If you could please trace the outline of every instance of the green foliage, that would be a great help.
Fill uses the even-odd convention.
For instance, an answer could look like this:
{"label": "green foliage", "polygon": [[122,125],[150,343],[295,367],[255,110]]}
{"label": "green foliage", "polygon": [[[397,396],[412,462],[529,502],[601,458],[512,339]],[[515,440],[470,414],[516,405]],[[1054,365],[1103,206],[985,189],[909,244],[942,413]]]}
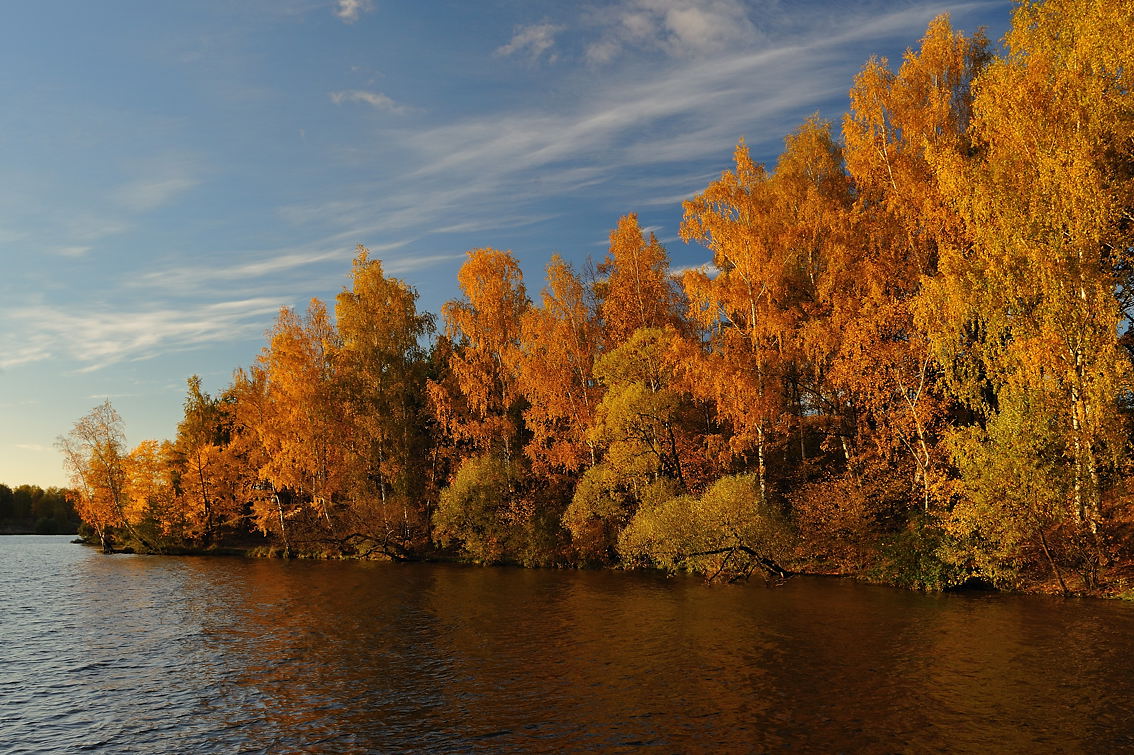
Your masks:
{"label": "green foliage", "polygon": [[651,476],[633,468],[619,468],[608,462],[597,465],[588,470],[577,484],[574,495],[563,516],[563,524],[570,532],[577,551],[584,561],[610,564],[616,561],[615,548],[622,528],[627,524],[640,505],[671,498],[677,494],[678,488],[674,481],[664,478],[650,480]]}
{"label": "green foliage", "polygon": [[0,531],[31,532],[38,534],[59,534],[76,532],[80,519],[76,513],[66,490],[53,487],[44,489],[34,485],[20,485],[13,488],[0,483]]}
{"label": "green foliage", "polygon": [[738,475],[721,478],[701,496],[686,495],[667,498],[657,495],[643,501],[641,507],[619,538],[618,549],[628,563],[650,562],[670,570],[684,569],[713,578],[746,576],[755,569],[784,573],[778,563],[787,555],[792,537],[785,521],[775,508],[761,501],[758,481],[754,475]]}
{"label": "green foliage", "polygon": [[971,575],[969,570],[942,557],[948,539],[944,532],[931,521],[920,515],[914,515],[908,526],[899,532],[883,538],[880,550],[880,562],[868,573],[873,579],[912,589],[931,591],[939,591],[962,584]]}
{"label": "green foliage", "polygon": [[515,534],[508,512],[509,505],[519,481],[518,465],[492,453],[468,458],[462,463],[450,485],[441,491],[439,503],[433,517],[434,537],[444,547],[459,547],[476,562],[489,563],[502,561],[510,551]]}
{"label": "green foliage", "polygon": [[955,431],[947,442],[960,475],[958,501],[942,520],[949,540],[942,544],[942,554],[946,561],[1001,586],[1016,586],[1026,565],[1036,562],[1046,534],[1067,512],[1071,481],[1066,472],[1065,449],[1060,441],[1056,417],[1034,399],[1023,396],[1004,404],[983,431],[976,427]]}

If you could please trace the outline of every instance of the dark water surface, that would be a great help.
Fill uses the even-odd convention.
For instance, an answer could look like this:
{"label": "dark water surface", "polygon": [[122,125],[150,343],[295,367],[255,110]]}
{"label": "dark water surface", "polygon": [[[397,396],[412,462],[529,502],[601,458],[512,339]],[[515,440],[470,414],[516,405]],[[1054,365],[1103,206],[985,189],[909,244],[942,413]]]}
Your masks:
{"label": "dark water surface", "polygon": [[536,571],[448,566],[100,555],[63,537],[0,537],[0,751],[212,752],[515,751],[837,751],[1108,752],[1134,749],[1134,605],[985,594],[921,595],[833,580],[797,579],[778,589],[760,585],[706,587],[696,580],[621,573]]}

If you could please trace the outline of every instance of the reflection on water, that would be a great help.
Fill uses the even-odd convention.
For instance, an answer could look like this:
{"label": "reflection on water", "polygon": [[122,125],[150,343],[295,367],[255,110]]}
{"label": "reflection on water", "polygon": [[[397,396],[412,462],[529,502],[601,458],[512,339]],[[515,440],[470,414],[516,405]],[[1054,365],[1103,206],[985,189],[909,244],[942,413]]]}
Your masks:
{"label": "reflection on water", "polygon": [[85,749],[119,752],[471,751],[635,750],[650,746],[660,751],[860,750],[879,751],[1110,751],[1134,748],[1134,605],[982,594],[927,596],[831,580],[797,579],[778,589],[758,585],[706,587],[696,580],[624,573],[535,571],[415,564],[408,565],[100,555],[58,537],[0,537],[0,748],[20,752]]}

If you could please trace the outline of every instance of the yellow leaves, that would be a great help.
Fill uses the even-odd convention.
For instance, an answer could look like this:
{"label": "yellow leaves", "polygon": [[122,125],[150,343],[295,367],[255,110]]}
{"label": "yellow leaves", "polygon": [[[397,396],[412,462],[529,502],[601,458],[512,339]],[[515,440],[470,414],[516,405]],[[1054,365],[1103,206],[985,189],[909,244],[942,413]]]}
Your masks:
{"label": "yellow leaves", "polygon": [[678,299],[669,277],[669,262],[667,254],[652,232],[644,238],[635,213],[621,217],[617,227],[610,235],[610,251],[599,271],[608,274],[600,310],[606,342],[612,347],[622,343],[640,328],[657,328],[676,323]]}
{"label": "yellow leaves", "polygon": [[421,498],[425,419],[420,408],[424,391],[424,351],[419,341],[432,329],[432,316],[417,313],[417,293],[404,282],[384,275],[380,261],[370,259],[367,250],[360,246],[352,268],[351,289],[344,289],[336,299],[336,325],[342,341],[335,364],[340,404],[345,410],[343,434],[350,440],[345,463],[352,512],[363,510],[363,503],[375,497],[383,507],[379,517],[388,520],[387,505],[397,503],[403,527],[408,516],[406,509],[424,508],[410,498]]}
{"label": "yellow leaves", "polygon": [[[345,435],[343,405],[337,392],[335,364],[339,348],[338,337],[324,304],[313,298],[305,318],[301,319],[290,309],[282,310],[267,347],[259,359],[266,370],[267,388],[266,415],[258,427],[267,458],[262,474],[277,488],[286,488],[314,503],[317,499],[332,500],[343,487],[345,449],[340,441]],[[329,518],[327,506],[318,506],[324,518]]]}
{"label": "yellow leaves", "polygon": [[599,349],[601,332],[598,321],[587,300],[585,289],[570,267],[556,254],[547,267],[547,284],[542,295],[542,307],[529,309],[522,316],[520,344],[511,356],[518,388],[528,403],[523,416],[532,437],[525,449],[538,472],[548,472],[555,469],[572,472],[595,462],[593,448],[585,438],[603,390],[592,377],[592,368]]}
{"label": "yellow leaves", "polygon": [[77,490],[76,509],[82,519],[97,530],[103,542],[104,550],[111,547],[109,529],[126,523],[124,508],[126,501],[125,490],[127,479],[125,436],[121,418],[108,400],[76,422],[71,431],[57,440],[57,445],[63,454],[65,467],[70,473],[73,487]]}
{"label": "yellow leaves", "polygon": [[453,379],[452,391],[440,385],[429,388],[435,414],[444,421],[455,440],[467,442],[481,451],[496,448],[507,456],[517,451],[519,430],[518,403],[520,395],[509,366],[514,362],[523,316],[529,305],[519,265],[511,253],[485,248],[469,251],[467,260],[457,275],[465,299],[447,302],[442,309],[447,337],[455,348],[448,354],[447,367]]}
{"label": "yellow leaves", "polygon": [[163,535],[182,534],[184,528],[184,511],[177,505],[176,496],[170,476],[170,466],[169,461],[172,449],[168,443],[162,444],[154,440],[147,440],[140,443],[129,455],[126,466],[127,474],[126,501],[124,512],[127,520],[137,528],[153,523]]}

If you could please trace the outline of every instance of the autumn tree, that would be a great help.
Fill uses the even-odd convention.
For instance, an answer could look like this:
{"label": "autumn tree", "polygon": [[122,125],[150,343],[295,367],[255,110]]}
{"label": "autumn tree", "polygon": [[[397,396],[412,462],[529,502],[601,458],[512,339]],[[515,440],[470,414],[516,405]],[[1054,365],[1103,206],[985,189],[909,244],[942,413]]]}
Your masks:
{"label": "autumn tree", "polygon": [[786,442],[792,423],[798,428],[798,460],[805,460],[804,415],[817,411],[832,346],[807,325],[828,314],[821,311],[832,253],[850,194],[838,149],[831,139],[829,125],[812,118],[787,139],[787,147],[773,176],[753,160],[742,142],[734,153],[735,167],[686,204],[681,237],[705,244],[713,254],[713,275],[704,270],[687,271],[683,279],[691,319],[708,337],[704,343],[678,343],[683,383],[692,393],[714,404],[719,419],[728,424],[730,452],[741,458],[753,453],[760,497],[768,497],[767,467],[770,449]]}
{"label": "autumn tree", "polygon": [[250,510],[252,523],[261,533],[278,537],[285,556],[292,555],[290,522],[302,511],[287,490],[276,485],[269,476],[270,457],[265,441],[273,436],[273,409],[268,390],[268,372],[261,364],[253,364],[248,370],[236,369],[231,383],[222,394],[220,403],[224,411],[228,441],[223,450],[228,480],[234,498]]}
{"label": "autumn tree", "polygon": [[123,513],[126,521],[156,550],[163,551],[169,546],[178,546],[183,542],[190,529],[186,520],[186,510],[179,504],[172,481],[173,463],[171,457],[174,451],[170,443],[147,440],[141,442],[130,452],[125,461],[125,501]]}
{"label": "autumn tree", "polygon": [[484,248],[470,251],[458,274],[458,282],[464,298],[447,302],[442,309],[446,337],[453,346],[445,366],[452,377],[451,386],[435,380],[430,386],[430,397],[434,413],[442,428],[454,441],[478,452],[498,453],[509,459],[521,450],[523,400],[510,366],[519,343],[522,319],[530,304],[519,265],[510,252]]}
{"label": "autumn tree", "polygon": [[532,436],[524,448],[538,474],[560,471],[572,473],[597,463],[595,444],[586,436],[602,394],[602,388],[593,376],[594,362],[599,352],[601,332],[596,313],[583,284],[564,260],[555,254],[547,266],[547,284],[542,293],[542,306],[529,309],[523,314],[518,348],[512,353],[518,389],[528,404],[524,412],[525,425]]}
{"label": "autumn tree", "polygon": [[[964,477],[961,498],[949,521],[956,534],[972,544],[974,534],[1013,523],[1014,535],[984,540],[991,543],[1036,543],[1065,531],[1068,552],[1092,550],[1094,567],[1083,572],[1087,584],[1106,557],[1100,534],[1106,515],[1102,500],[1121,470],[1127,439],[1118,399],[1131,390],[1131,361],[1118,336],[1130,319],[1132,212],[1134,194],[1130,74],[1134,60],[1127,37],[1134,20],[1132,4],[1050,0],[1020,4],[1007,37],[1008,54],[991,65],[976,83],[972,126],[973,156],[945,152],[936,160],[940,181],[972,242],[949,249],[924,319],[951,390],[976,415],[975,428],[959,434],[954,443]],[[986,486],[1002,486],[965,460],[1017,458],[1016,490],[1023,495],[997,498]],[[977,571],[987,571],[988,553],[969,552]]]}
{"label": "autumn tree", "polygon": [[[520,488],[515,479],[524,444],[523,425],[524,400],[513,369],[519,347],[523,317],[529,306],[521,270],[512,253],[487,248],[471,250],[457,277],[464,298],[446,303],[443,308],[447,356],[444,375],[428,384],[430,405],[442,431],[459,449],[460,461],[447,492],[443,491],[433,519],[436,539],[445,544],[463,544],[481,553],[480,543],[504,542],[512,539],[512,530],[530,520],[532,511],[519,495],[484,495],[486,489],[502,493],[501,484],[514,493]],[[488,537],[478,523],[490,522],[499,533]],[[495,560],[500,557],[490,549],[482,552]]]}
{"label": "autumn tree", "polygon": [[178,426],[176,439],[169,451],[174,483],[182,509],[187,534],[207,546],[214,542],[218,527],[232,524],[239,516],[240,503],[232,494],[229,483],[230,471],[224,449],[227,443],[226,418],[220,402],[203,390],[200,378],[195,375],[188,378],[186,397],[183,404],[183,418]]}
{"label": "autumn tree", "polygon": [[937,385],[940,369],[932,357],[926,337],[914,320],[923,283],[936,275],[942,249],[964,245],[967,232],[943,196],[930,160],[944,153],[963,154],[967,148],[972,82],[989,60],[987,41],[981,33],[968,37],[952,29],[945,15],[932,20],[917,52],[909,50],[898,72],[891,72],[885,60],[872,59],[856,78],[850,94],[851,108],[843,123],[846,164],[857,194],[850,237],[857,240],[840,264],[844,284],[834,305],[832,324],[844,333],[842,351],[833,366],[832,379],[856,397],[857,407],[875,429],[869,438],[880,459],[903,458],[912,462],[914,487],[920,488],[920,507],[928,512],[942,478],[940,454],[935,450],[941,421],[947,408]]}
{"label": "autumn tree", "polygon": [[588,441],[601,451],[602,461],[586,470],[562,519],[580,551],[588,557],[604,560],[613,559],[617,536],[645,498],[671,497],[686,489],[683,447],[679,422],[686,396],[672,385],[673,379],[667,356],[674,332],[656,328],[640,328],[624,343],[597,359],[593,375],[606,389],[587,434]]}
{"label": "autumn tree", "polygon": [[700,496],[687,495],[645,503],[619,537],[618,549],[627,563],[644,561],[672,570],[686,569],[705,576],[708,580],[745,578],[756,569],[780,579],[790,574],[781,563],[790,554],[791,538],[789,529],[779,508],[763,499],[755,475],[723,476]]}
{"label": "autumn tree", "polygon": [[600,313],[605,341],[612,348],[626,341],[640,328],[660,328],[678,323],[680,300],[670,278],[668,254],[652,233],[644,236],[634,212],[620,218],[617,226],[610,234],[610,245],[608,254],[597,270],[607,278],[599,284]]}
{"label": "autumn tree", "polygon": [[417,293],[402,280],[384,276],[380,260],[370,259],[368,250],[360,246],[353,263],[351,287],[340,292],[336,302],[336,322],[342,343],[337,362],[343,407],[352,444],[349,453],[351,499],[349,512],[360,535],[384,548],[404,549],[412,542],[422,540],[425,528],[423,501],[425,492],[423,467],[428,455],[424,399],[425,357],[421,341],[432,328],[432,317],[416,312]]}
{"label": "autumn tree", "polygon": [[104,552],[110,552],[114,543],[114,533],[117,528],[132,530],[126,516],[127,494],[127,455],[123,421],[108,399],[75,423],[69,434],[58,437],[57,445],[64,457],[64,464],[71,477],[72,486],[77,493],[75,507],[83,521],[96,531]]}
{"label": "autumn tree", "polygon": [[265,371],[267,407],[259,433],[267,459],[261,475],[278,491],[283,490],[308,507],[307,524],[323,538],[334,531],[332,512],[347,483],[346,415],[336,368],[340,350],[339,338],[323,302],[313,298],[304,319],[288,308],[281,310],[267,347],[259,358]]}

